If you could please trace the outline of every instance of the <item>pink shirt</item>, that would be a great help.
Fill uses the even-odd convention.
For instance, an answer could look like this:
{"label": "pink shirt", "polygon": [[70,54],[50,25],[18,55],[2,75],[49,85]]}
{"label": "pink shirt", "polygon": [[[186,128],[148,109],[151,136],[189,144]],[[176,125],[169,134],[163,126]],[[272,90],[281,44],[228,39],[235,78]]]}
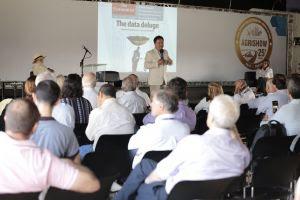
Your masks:
{"label": "pink shirt", "polygon": [[76,179],[78,174],[78,170],[66,162],[54,156],[47,150],[39,149],[32,141],[28,140],[19,141],[13,139],[3,132],[0,132],[0,193],[9,193],[32,192],[42,191],[49,186],[51,186],[63,189],[70,189]]}

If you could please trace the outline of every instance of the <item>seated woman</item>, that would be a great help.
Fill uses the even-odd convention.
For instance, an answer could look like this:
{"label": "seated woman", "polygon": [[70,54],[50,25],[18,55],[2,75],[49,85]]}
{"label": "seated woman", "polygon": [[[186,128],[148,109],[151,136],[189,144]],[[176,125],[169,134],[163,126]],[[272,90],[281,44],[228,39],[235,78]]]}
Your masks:
{"label": "seated woman", "polygon": [[89,101],[83,97],[82,81],[80,76],[77,74],[69,74],[66,79],[63,86],[62,93],[62,102],[68,104],[73,107],[75,114],[75,124],[86,124],[88,123],[89,115],[92,110],[92,107]]}
{"label": "seated woman", "polygon": [[216,82],[210,82],[208,86],[208,92],[207,97],[204,97],[196,106],[194,110],[196,114],[201,110],[205,110],[207,113],[211,101],[212,101],[214,97],[220,95],[220,94],[224,94],[223,90],[222,85]]}

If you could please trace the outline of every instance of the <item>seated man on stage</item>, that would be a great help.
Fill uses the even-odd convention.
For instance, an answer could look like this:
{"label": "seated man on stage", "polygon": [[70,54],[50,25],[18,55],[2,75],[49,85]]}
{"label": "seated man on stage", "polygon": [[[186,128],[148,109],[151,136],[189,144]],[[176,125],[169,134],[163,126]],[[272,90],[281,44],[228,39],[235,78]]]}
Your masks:
{"label": "seated man on stage", "polygon": [[250,156],[248,148],[242,143],[236,130],[235,124],[239,117],[239,106],[234,102],[230,96],[225,95],[221,95],[214,98],[210,105],[207,123],[210,129],[203,135],[193,135],[187,136],[181,140],[171,154],[157,164],[157,163],[149,159],[145,159],[138,165],[134,169],[131,173],[121,189],[115,197],[115,200],[125,200],[134,198],[137,199],[146,199],[148,198],[160,200],[166,200],[173,187],[179,182],[184,181],[209,180],[226,178],[240,176],[248,165],[250,161]]}

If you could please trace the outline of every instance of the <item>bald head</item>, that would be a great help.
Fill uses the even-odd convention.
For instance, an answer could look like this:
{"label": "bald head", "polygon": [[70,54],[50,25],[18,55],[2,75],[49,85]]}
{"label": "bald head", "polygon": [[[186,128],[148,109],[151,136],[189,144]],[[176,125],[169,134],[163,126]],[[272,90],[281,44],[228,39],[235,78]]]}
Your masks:
{"label": "bald head", "polygon": [[23,134],[24,136],[29,137],[35,124],[37,123],[40,117],[39,111],[38,110],[34,103],[26,99],[17,99],[8,105],[5,115],[5,127],[7,132]]}
{"label": "bald head", "polygon": [[89,73],[85,73],[82,79],[82,83],[83,87],[89,87],[94,88],[96,85],[96,75],[92,72],[87,72]]}

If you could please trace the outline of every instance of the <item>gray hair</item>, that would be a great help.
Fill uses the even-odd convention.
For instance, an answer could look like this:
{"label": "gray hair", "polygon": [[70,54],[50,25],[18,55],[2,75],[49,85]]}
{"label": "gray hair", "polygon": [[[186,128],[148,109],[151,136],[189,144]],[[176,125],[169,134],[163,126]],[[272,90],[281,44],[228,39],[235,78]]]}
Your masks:
{"label": "gray hair", "polygon": [[178,109],[178,97],[172,90],[168,89],[163,89],[165,90],[160,90],[154,93],[154,95],[159,102],[163,104],[165,110],[171,113],[175,113]]}
{"label": "gray hair", "polygon": [[124,78],[122,82],[122,90],[126,91],[124,92],[131,91],[135,91],[136,87],[135,80],[134,82],[132,78],[128,76],[129,77]]}
{"label": "gray hair", "polygon": [[94,88],[96,85],[96,77],[95,73],[91,72],[87,72],[89,73],[85,73],[82,79],[82,86],[85,87],[90,87]]}
{"label": "gray hair", "polygon": [[238,105],[233,99],[233,98],[227,95],[223,95],[216,96],[212,101],[210,104],[208,116],[209,115],[212,117],[214,125],[220,128],[232,129],[235,125],[235,124],[239,117],[240,113],[240,109]]}
{"label": "gray hair", "polygon": [[36,86],[41,82],[47,80],[51,80],[55,82],[56,80],[55,76],[50,72],[49,71],[45,71],[45,72],[38,74],[35,80],[35,84]]}

